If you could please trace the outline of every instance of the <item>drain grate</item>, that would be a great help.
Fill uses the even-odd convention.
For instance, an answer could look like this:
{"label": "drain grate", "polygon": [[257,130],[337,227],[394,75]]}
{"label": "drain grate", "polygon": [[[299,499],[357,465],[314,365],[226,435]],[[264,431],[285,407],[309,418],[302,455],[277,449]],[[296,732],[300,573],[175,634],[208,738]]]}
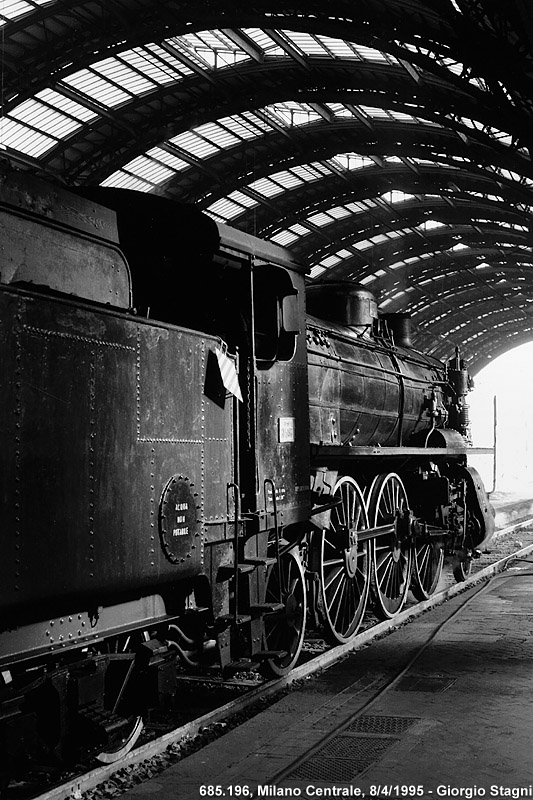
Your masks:
{"label": "drain grate", "polygon": [[290,773],[284,776],[284,780],[314,780],[336,782],[349,782],[357,775],[373,764],[383,755],[385,751],[399,740],[392,738],[380,738],[345,736],[338,736],[331,740],[308,760],[301,763]]}
{"label": "drain grate", "polygon": [[435,693],[444,692],[456,682],[457,678],[436,677],[414,676],[406,676],[394,687],[394,691],[413,691],[431,693]]}
{"label": "drain grate", "polygon": [[296,765],[288,774],[284,775],[284,780],[313,780],[331,782],[350,782],[356,776],[377,762],[389,748],[400,741],[400,736],[413,725],[420,722],[420,718],[391,716],[372,716],[368,715],[356,718],[345,727],[335,736],[329,739],[316,751]]}
{"label": "drain grate", "polygon": [[361,716],[352,722],[348,727],[344,729],[344,733],[364,733],[388,735],[389,736],[400,735],[414,724],[420,721],[420,718],[385,716]]}
{"label": "drain grate", "polygon": [[368,765],[346,761],[320,760],[315,760],[303,763],[288,775],[284,777],[284,780],[308,780],[339,783],[350,783],[356,775],[360,774]]}
{"label": "drain grate", "polygon": [[398,740],[390,738],[384,739],[382,738],[362,737],[339,735],[325,744],[323,748],[319,751],[318,755],[328,758],[335,758],[353,759],[357,761],[362,761],[375,760],[376,756],[386,749]]}

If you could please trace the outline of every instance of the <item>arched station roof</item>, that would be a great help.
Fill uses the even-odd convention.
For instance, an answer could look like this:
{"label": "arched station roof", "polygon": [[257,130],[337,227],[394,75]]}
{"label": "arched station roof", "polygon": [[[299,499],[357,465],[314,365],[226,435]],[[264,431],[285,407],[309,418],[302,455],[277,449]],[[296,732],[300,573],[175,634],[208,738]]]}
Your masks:
{"label": "arched station roof", "polygon": [[444,359],[459,345],[473,372],[513,346],[533,340],[533,262],[530,221],[533,204],[532,126],[533,118],[533,10],[525,0],[359,0],[241,2],[150,0],[4,0],[0,9],[3,107],[0,123],[0,151],[14,163],[69,185],[123,186],[195,203],[218,220],[287,246],[310,267],[309,281],[350,279],[373,290],[384,312],[412,310],[416,345]]}

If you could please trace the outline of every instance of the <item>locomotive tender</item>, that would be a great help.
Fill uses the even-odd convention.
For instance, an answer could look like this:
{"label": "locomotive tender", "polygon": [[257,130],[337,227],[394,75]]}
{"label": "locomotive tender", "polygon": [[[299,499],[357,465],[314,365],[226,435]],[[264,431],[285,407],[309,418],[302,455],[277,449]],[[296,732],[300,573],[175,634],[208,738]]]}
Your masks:
{"label": "locomotive tender", "polygon": [[379,317],[374,297],[361,286],[328,283],[307,287],[308,318],[305,309],[305,269],[284,249],[215,222],[197,210],[156,197],[118,190],[70,192],[5,168],[0,175],[0,329],[2,454],[0,532],[0,749],[5,777],[29,750],[61,761],[88,743],[108,762],[133,744],[140,731],[143,710],[176,692],[176,659],[191,667],[215,665],[230,673],[255,663],[276,676],[289,671],[298,659],[306,626],[318,629],[334,644],[354,637],[369,601],[383,619],[399,613],[410,587],[417,598],[428,597],[436,589],[445,553],[455,554],[457,579],[465,577],[471,559],[493,533],[493,515],[479,475],[468,465],[468,374],[457,353],[447,366],[411,349],[406,315]]}

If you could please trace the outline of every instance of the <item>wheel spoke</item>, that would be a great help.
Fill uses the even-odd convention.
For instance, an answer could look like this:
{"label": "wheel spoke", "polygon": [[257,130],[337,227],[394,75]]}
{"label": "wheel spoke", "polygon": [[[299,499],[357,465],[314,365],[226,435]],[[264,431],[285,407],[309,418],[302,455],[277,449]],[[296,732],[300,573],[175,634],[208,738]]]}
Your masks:
{"label": "wheel spoke", "polygon": [[339,479],[333,493],[334,497],[340,499],[340,503],[331,513],[331,527],[315,540],[319,558],[321,586],[324,609],[324,621],[326,638],[335,643],[348,641],[357,631],[365,610],[370,580],[370,547],[368,542],[357,543],[356,531],[369,527],[363,497],[355,481],[350,477],[345,476]]}
{"label": "wheel spoke", "polygon": [[427,542],[420,544],[415,544],[413,551],[413,564],[412,589],[415,599],[422,600],[428,599],[437,587],[442,571],[444,556],[442,543],[438,542]]}
{"label": "wheel spoke", "polygon": [[[373,591],[376,613],[383,618],[390,618],[399,612],[405,601],[407,594],[411,569],[411,558],[409,541],[397,541],[396,533],[391,532],[376,539],[374,543],[374,568]],[[374,480],[368,498],[368,511],[370,524],[376,526],[393,524],[400,513],[404,513],[408,507],[407,496],[401,479],[394,473],[380,475]]]}
{"label": "wheel spoke", "polygon": [[303,642],[307,610],[307,604],[304,573],[299,557],[292,550],[281,555],[281,574],[277,563],[270,567],[265,594],[266,599],[271,602],[279,602],[280,598],[285,607],[283,612],[264,616],[266,650],[286,651],[286,656],[269,659],[263,665],[264,671],[272,675],[281,676],[287,673],[297,662]]}

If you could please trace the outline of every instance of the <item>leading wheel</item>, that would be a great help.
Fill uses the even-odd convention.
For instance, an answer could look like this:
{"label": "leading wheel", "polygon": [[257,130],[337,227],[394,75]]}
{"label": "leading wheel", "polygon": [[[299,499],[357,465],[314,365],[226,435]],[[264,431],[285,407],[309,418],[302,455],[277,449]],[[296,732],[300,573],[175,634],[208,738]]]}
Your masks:
{"label": "leading wheel", "polygon": [[452,564],[453,576],[458,583],[461,583],[466,580],[472,571],[472,556],[468,554],[468,551],[464,551],[455,554]]}
{"label": "leading wheel", "polygon": [[465,532],[462,545],[456,548],[452,564],[453,574],[456,581],[461,582],[467,579],[471,572],[474,553],[474,546],[473,542],[480,542],[483,538],[483,523],[477,511],[477,505],[473,503],[468,494],[465,504],[463,512],[465,516]]}
{"label": "leading wheel", "polygon": [[[383,619],[390,619],[400,611],[405,601],[409,587],[411,568],[411,542],[406,538],[398,538],[396,531],[376,537],[374,544],[373,575],[372,589],[376,614]],[[395,524],[400,515],[407,513],[408,507],[407,495],[403,483],[397,474],[390,473],[377,476],[370,489],[367,506],[370,526],[380,526],[388,524]]]}
{"label": "leading wheel", "polygon": [[429,542],[415,541],[413,548],[412,561],[412,572],[411,589],[414,596],[417,600],[422,601],[427,599],[433,594],[437,587],[442,571],[444,559],[444,549],[442,543],[437,541]]}
{"label": "leading wheel", "polygon": [[280,562],[281,571],[277,563],[270,567],[267,581],[265,601],[269,603],[282,603],[283,607],[281,611],[266,614],[264,618],[266,649],[270,651],[282,651],[284,655],[266,660],[263,665],[263,671],[277,677],[285,675],[294,667],[300,654],[304,638],[307,609],[306,587],[303,568],[300,559],[294,549],[281,555]]}
{"label": "leading wheel", "polygon": [[334,496],[341,503],[332,509],[330,528],[323,531],[320,542],[319,567],[324,614],[325,638],[332,644],[347,643],[356,633],[362,620],[366,605],[370,583],[370,541],[358,541],[358,531],[368,528],[368,520],[364,500],[357,483],[348,475],[339,479],[334,489]]}

